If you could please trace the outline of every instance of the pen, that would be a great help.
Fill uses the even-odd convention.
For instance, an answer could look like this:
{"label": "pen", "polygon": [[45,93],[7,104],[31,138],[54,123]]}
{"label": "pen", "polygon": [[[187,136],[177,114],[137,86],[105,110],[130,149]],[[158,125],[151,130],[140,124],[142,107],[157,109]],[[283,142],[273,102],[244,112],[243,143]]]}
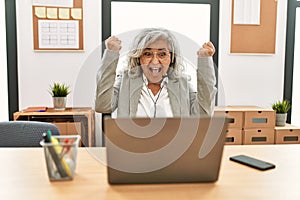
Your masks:
{"label": "pen", "polygon": [[62,147],[59,144],[59,143],[58,139],[57,139],[53,137],[52,136],[51,132],[52,131],[48,130],[48,133],[51,143],[54,144],[54,148],[55,152],[54,152],[59,160],[61,164],[64,169],[64,170],[67,174],[67,175],[71,177],[72,175],[72,174],[71,170],[69,166],[65,160],[63,156],[61,156],[62,151]]}
{"label": "pen", "polygon": [[64,143],[61,154],[60,153],[60,158],[63,158],[70,150],[71,146],[70,145],[74,142],[70,141],[67,137],[64,141]]}
{"label": "pen", "polygon": [[[47,146],[47,147],[52,158],[56,166],[57,170],[61,177],[68,177],[68,174],[64,168],[64,167],[58,156],[58,155],[55,150],[53,146]],[[52,135],[50,130],[49,129],[47,133],[43,133],[43,137],[45,142],[47,143],[51,143],[51,139]]]}

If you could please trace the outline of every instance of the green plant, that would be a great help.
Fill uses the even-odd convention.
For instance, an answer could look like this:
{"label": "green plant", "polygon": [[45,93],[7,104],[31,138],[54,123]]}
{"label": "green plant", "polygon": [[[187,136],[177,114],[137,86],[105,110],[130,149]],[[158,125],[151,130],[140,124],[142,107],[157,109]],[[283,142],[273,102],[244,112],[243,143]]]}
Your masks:
{"label": "green plant", "polygon": [[282,101],[278,101],[272,104],[272,109],[276,111],[276,113],[287,113],[289,110],[291,106],[290,102],[288,100],[284,100]]}
{"label": "green plant", "polygon": [[54,97],[65,97],[70,93],[69,86],[65,84],[62,84],[54,82],[51,86],[50,84],[50,91],[49,91],[53,98]]}

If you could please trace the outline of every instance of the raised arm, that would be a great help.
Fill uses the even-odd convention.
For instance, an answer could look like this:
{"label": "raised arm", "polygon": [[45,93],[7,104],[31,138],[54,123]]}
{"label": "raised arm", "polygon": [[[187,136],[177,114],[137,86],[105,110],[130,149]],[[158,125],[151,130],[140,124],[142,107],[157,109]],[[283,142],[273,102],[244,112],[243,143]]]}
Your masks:
{"label": "raised arm", "polygon": [[97,86],[96,92],[95,109],[96,112],[105,113],[109,113],[113,112],[112,104],[114,91],[114,87],[113,87],[115,80],[116,74],[116,70],[119,58],[119,52],[121,48],[121,42],[117,37],[113,36],[110,36],[105,42],[106,49],[105,50],[101,61],[99,70],[98,71],[96,76]]}
{"label": "raised arm", "polygon": [[201,117],[202,116],[206,116],[204,115],[210,116],[214,113],[213,112],[215,104],[215,98],[217,91],[216,84],[216,80],[213,60],[212,57],[213,56],[215,52],[215,48],[213,44],[210,42],[206,42],[208,43],[204,43],[197,53],[198,57],[197,80],[197,100],[199,107]]}

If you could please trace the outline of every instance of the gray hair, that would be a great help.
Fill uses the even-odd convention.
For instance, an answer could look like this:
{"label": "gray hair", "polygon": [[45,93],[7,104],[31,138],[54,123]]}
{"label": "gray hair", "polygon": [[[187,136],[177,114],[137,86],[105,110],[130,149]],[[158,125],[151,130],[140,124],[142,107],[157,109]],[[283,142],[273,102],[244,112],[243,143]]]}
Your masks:
{"label": "gray hair", "polygon": [[139,76],[142,72],[139,59],[142,54],[143,50],[153,43],[157,41],[158,40],[166,40],[169,46],[169,50],[171,53],[171,62],[169,67],[168,76],[176,77],[177,76],[182,72],[183,68],[179,46],[175,37],[169,30],[161,28],[147,28],[140,31],[140,32],[134,39],[131,47],[129,53],[128,67],[129,75],[134,77]]}

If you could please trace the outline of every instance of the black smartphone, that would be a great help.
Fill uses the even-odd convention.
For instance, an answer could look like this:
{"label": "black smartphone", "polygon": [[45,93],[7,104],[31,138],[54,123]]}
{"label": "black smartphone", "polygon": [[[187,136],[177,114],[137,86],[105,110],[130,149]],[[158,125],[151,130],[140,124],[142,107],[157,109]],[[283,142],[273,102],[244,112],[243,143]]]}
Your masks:
{"label": "black smartphone", "polygon": [[264,161],[251,157],[244,155],[236,155],[238,156],[234,156],[230,157],[230,160],[233,161],[246,165],[252,167],[256,169],[262,170],[266,170],[275,168],[275,165],[271,163]]}

